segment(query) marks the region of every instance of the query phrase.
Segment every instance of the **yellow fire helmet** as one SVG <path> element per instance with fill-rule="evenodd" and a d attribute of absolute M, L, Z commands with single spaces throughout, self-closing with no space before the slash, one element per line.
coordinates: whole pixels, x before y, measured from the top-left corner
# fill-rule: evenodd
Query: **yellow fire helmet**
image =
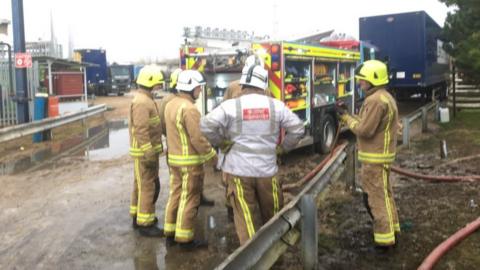
<path fill-rule="evenodd" d="M 159 67 L 155 65 L 147 65 L 142 68 L 139 73 L 136 83 L 145 87 L 150 88 L 154 87 L 155 85 L 162 84 L 164 81 L 164 77 L 163 73 Z"/>
<path fill-rule="evenodd" d="M 355 70 L 355 78 L 363 80 L 370 82 L 374 86 L 386 85 L 389 81 L 387 67 L 383 62 L 376 60 L 368 60 L 358 66 Z"/>
<path fill-rule="evenodd" d="M 172 88 L 176 88 L 179 73 L 183 70 L 182 69 L 178 68 L 176 69 L 171 73 L 170 78 L 169 88 L 172 89 Z"/>

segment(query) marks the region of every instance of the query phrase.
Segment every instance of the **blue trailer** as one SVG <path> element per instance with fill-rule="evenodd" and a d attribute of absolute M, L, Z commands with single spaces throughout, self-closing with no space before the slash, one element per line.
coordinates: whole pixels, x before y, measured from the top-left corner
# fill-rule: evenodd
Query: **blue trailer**
<path fill-rule="evenodd" d="M 75 51 L 75 58 L 77 61 L 84 62 L 93 63 L 99 66 L 89 67 L 86 68 L 87 80 L 87 90 L 89 94 L 102 95 L 106 95 L 108 92 L 109 84 L 108 79 L 108 75 L 106 55 L 106 51 L 102 49 L 79 49 Z"/>
<path fill-rule="evenodd" d="M 377 47 L 376 58 L 387 63 L 389 69 L 390 83 L 390 88 L 398 98 L 408 98 L 415 94 L 420 94 L 427 99 L 433 95 L 446 96 L 449 65 L 449 59 L 442 47 L 443 43 L 440 39 L 441 27 L 424 11 L 412 12 L 359 18 L 359 27 L 360 39 Z"/>

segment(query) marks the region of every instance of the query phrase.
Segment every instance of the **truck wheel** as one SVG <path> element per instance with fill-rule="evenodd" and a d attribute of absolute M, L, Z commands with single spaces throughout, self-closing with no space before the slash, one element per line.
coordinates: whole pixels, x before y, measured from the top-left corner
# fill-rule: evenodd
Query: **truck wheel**
<path fill-rule="evenodd" d="M 334 141 L 337 127 L 336 123 L 334 119 L 331 114 L 327 114 L 323 116 L 322 117 L 320 123 L 320 139 L 315 145 L 316 151 L 322 154 L 325 154 L 329 152 L 333 146 Z"/>

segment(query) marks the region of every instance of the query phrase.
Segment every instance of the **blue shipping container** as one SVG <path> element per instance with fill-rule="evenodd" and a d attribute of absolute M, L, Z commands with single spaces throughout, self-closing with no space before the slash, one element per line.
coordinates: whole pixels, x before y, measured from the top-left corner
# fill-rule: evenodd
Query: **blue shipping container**
<path fill-rule="evenodd" d="M 359 24 L 360 40 L 365 41 L 377 47 L 376 58 L 387 63 L 390 75 L 390 87 L 397 90 L 403 89 L 409 90 L 410 94 L 417 93 L 427 92 L 436 87 L 446 87 L 446 82 L 448 71 L 449 58 L 442 48 L 443 44 L 440 38 L 441 27 L 424 11 L 366 17 L 359 18 Z"/>
<path fill-rule="evenodd" d="M 107 84 L 108 75 L 107 68 L 106 51 L 102 49 L 82 49 L 80 50 L 74 50 L 81 55 L 81 62 L 93 63 L 99 66 L 92 67 L 87 67 L 86 71 L 87 77 L 87 84 Z"/>

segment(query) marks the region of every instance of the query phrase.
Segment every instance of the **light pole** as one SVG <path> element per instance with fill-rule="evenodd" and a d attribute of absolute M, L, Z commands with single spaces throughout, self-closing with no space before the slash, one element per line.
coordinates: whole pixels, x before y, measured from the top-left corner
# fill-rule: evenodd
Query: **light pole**
<path fill-rule="evenodd" d="M 29 122 L 29 113 L 28 98 L 27 81 L 26 68 L 15 68 L 16 95 L 15 100 L 17 103 L 17 117 L 18 123 L 24 123 Z M 13 44 L 15 53 L 25 53 L 25 40 L 24 23 L 23 4 L 23 0 L 12 0 L 12 16 L 13 34 L 14 40 Z"/>

